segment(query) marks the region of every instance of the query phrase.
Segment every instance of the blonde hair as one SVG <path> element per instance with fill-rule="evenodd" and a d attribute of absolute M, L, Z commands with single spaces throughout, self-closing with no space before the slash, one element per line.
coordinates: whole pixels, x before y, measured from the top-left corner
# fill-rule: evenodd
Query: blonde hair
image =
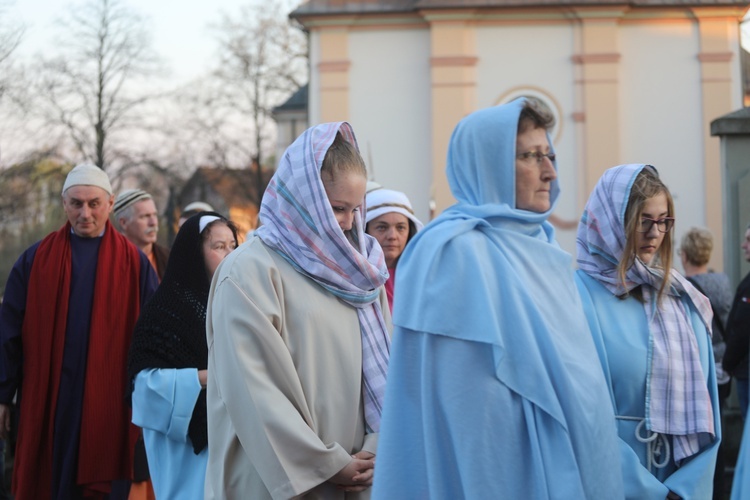
<path fill-rule="evenodd" d="M 365 164 L 356 147 L 348 141 L 338 132 L 333 142 L 327 151 L 322 163 L 321 172 L 321 178 L 325 173 L 331 181 L 335 181 L 335 177 L 339 174 L 350 172 L 358 173 L 367 178 L 367 172 Z"/>
<path fill-rule="evenodd" d="M 669 190 L 659 177 L 655 169 L 650 166 L 645 166 L 637 176 L 632 186 L 625 215 L 625 227 L 626 241 L 620 261 L 617 268 L 619 280 L 624 286 L 626 282 L 626 274 L 634 262 L 637 254 L 636 250 L 637 230 L 646 201 L 662 193 L 667 197 L 668 217 L 674 217 L 674 202 Z M 672 265 L 673 242 L 671 228 L 665 235 L 657 254 L 655 262 L 663 269 L 664 278 L 658 292 L 658 300 L 661 300 L 662 295 L 669 285 L 669 278 Z"/>
<path fill-rule="evenodd" d="M 704 228 L 692 227 L 688 231 L 683 237 L 680 244 L 680 249 L 685 255 L 686 260 L 693 266 L 702 266 L 708 263 L 710 259 L 713 247 L 713 235 L 708 229 Z"/>

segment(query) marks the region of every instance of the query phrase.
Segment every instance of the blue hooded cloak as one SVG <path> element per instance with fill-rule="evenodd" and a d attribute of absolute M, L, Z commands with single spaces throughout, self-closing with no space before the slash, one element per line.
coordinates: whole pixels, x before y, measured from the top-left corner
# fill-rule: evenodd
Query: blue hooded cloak
<path fill-rule="evenodd" d="M 449 143 L 447 176 L 457 202 L 423 230 L 409 244 L 400 260 L 394 315 L 395 325 L 373 492 L 375 499 L 410 498 L 526 498 L 543 499 L 624 498 L 614 417 L 608 391 L 573 278 L 571 256 L 560 249 L 547 219 L 551 212 L 537 213 L 515 208 L 515 165 L 517 125 L 524 98 L 505 105 L 482 110 L 465 117 L 457 126 Z M 550 195 L 552 208 L 560 192 L 555 179 Z"/>

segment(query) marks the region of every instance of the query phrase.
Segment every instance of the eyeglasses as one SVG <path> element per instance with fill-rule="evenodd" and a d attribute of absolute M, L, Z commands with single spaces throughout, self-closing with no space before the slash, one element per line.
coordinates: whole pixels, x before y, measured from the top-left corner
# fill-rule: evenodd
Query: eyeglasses
<path fill-rule="evenodd" d="M 544 158 L 548 158 L 551 162 L 555 161 L 556 157 L 555 153 L 549 153 L 545 154 L 539 151 L 531 151 L 523 153 L 516 155 L 516 158 L 526 160 L 536 159 L 537 164 L 541 164 Z"/>
<path fill-rule="evenodd" d="M 638 226 L 636 230 L 641 233 L 648 233 L 652 228 L 654 224 L 656 224 L 657 230 L 662 233 L 667 233 L 672 229 L 675 219 L 672 217 L 667 217 L 659 219 L 653 219 L 642 217 Z"/>

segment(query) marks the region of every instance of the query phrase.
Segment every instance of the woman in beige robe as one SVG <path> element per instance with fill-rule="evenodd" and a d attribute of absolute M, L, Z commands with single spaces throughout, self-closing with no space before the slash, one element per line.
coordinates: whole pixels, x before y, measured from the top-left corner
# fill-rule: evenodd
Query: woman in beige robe
<path fill-rule="evenodd" d="M 364 174 L 334 166 L 332 174 L 326 176 L 327 151 L 344 139 L 357 158 L 354 136 L 347 123 L 321 125 L 308 131 L 291 146 L 264 196 L 261 211 L 263 228 L 222 263 L 212 284 L 207 321 L 209 351 L 207 401 L 208 405 L 209 457 L 206 480 L 206 498 L 368 498 L 371 484 L 389 345 L 390 318 L 382 284 L 387 277 L 383 255 L 376 242 L 362 232 L 361 206 L 364 195 Z M 338 278 L 319 269 L 326 264 L 354 286 L 331 284 Z M 304 241 L 307 246 L 301 253 L 288 241 Z"/>

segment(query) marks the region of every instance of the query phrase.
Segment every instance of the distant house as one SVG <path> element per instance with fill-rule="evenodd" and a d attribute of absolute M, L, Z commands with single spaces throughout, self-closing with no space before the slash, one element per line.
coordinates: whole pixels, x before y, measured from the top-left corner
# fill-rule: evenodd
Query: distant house
<path fill-rule="evenodd" d="M 276 160 L 278 162 L 286 149 L 300 134 L 309 127 L 308 122 L 308 85 L 306 84 L 300 88 L 282 104 L 274 108 L 272 112 L 272 116 L 277 125 L 277 137 Z"/>
<path fill-rule="evenodd" d="M 0 200 L 0 233 L 4 236 L 3 243 L 24 238 L 37 229 L 42 233 L 31 236 L 36 238 L 60 227 L 65 220 L 60 196 L 65 179 L 72 166 L 53 159 L 34 159 L 0 170 L 0 190 L 3 194 Z M 30 244 L 36 240 L 24 242 Z"/>
<path fill-rule="evenodd" d="M 0 169 L 0 246 L 0 300 L 12 265 L 25 249 L 51 232 L 60 228 L 66 220 L 61 201 L 61 193 L 64 182 L 71 165 L 53 158 L 40 158 L 17 164 L 5 169 Z"/>
<path fill-rule="evenodd" d="M 555 210 L 561 244 L 569 251 L 575 251 L 575 226 L 589 193 L 605 169 L 621 163 L 650 163 L 656 166 L 675 195 L 677 210 L 677 237 L 692 225 L 709 226 L 717 240 L 711 267 L 722 269 L 722 179 L 718 138 L 710 136 L 710 121 L 742 107 L 744 94 L 740 58 L 740 22 L 749 7 L 744 0 L 308 0 L 291 13 L 309 34 L 309 123 L 349 120 L 355 131 L 364 157 L 382 185 L 407 192 L 419 217 L 427 220 L 432 201 L 439 212 L 454 202 L 444 173 L 448 139 L 457 122 L 468 113 L 522 96 L 535 96 L 548 105 L 558 120 L 552 136 L 558 159 L 562 195 Z"/>
<path fill-rule="evenodd" d="M 270 169 L 262 169 L 259 180 L 257 165 L 246 169 L 211 168 L 207 167 L 198 168 L 184 186 L 178 197 L 178 204 L 179 209 L 194 201 L 203 201 L 213 206 L 216 211 L 226 216 L 238 225 L 243 236 L 257 227 L 257 219 L 260 202 L 263 193 L 273 173 Z"/>

